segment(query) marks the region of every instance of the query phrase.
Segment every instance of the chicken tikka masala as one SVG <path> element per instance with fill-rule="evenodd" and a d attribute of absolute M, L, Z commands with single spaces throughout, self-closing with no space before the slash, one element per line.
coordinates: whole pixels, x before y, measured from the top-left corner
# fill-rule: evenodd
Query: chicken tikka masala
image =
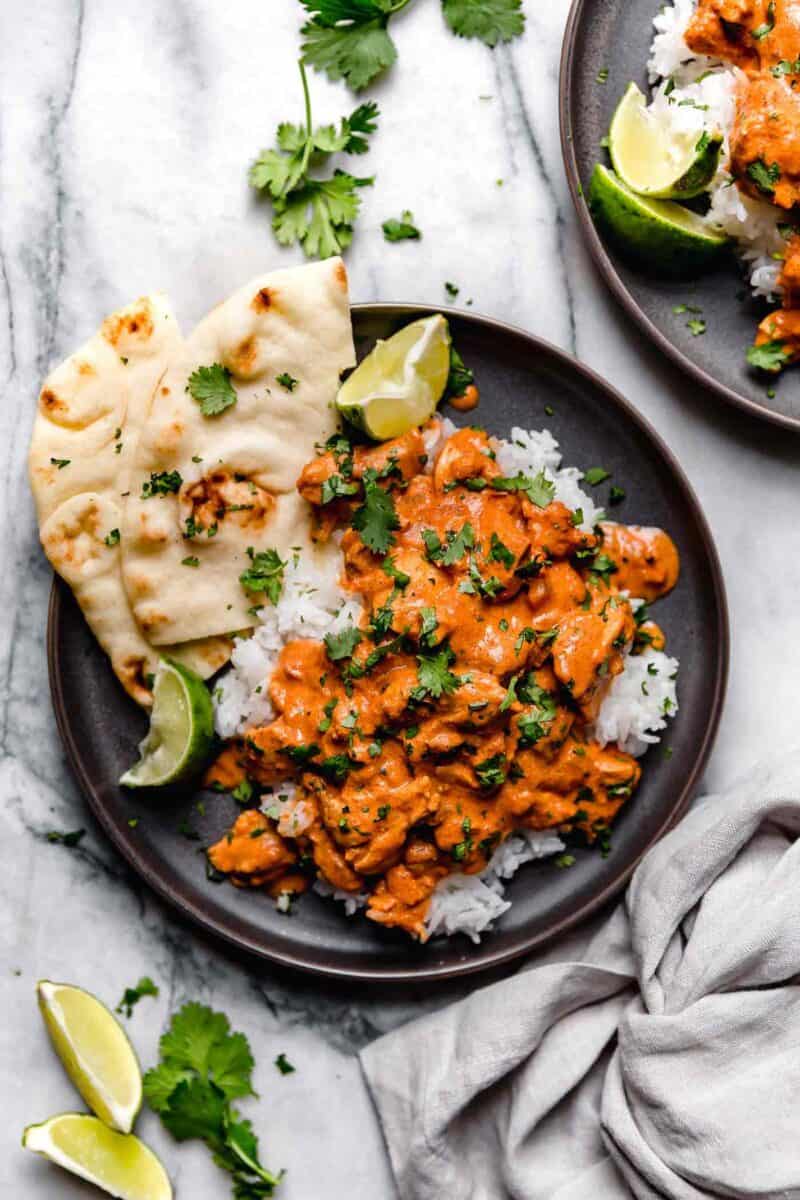
<path fill-rule="evenodd" d="M 773 342 L 787 364 L 800 358 L 800 235 L 791 224 L 791 212 L 800 201 L 800 8 L 799 0 L 700 0 L 684 36 L 687 46 L 696 53 L 729 62 L 742 69 L 736 92 L 736 115 L 730 139 L 730 172 L 741 191 L 772 204 L 787 214 L 787 244 L 779 281 L 783 294 L 783 307 L 763 318 L 755 340 L 759 347 Z"/>
<path fill-rule="evenodd" d="M 341 538 L 342 586 L 364 603 L 362 624 L 318 640 L 295 640 L 284 646 L 267 688 L 276 718 L 230 742 L 208 774 L 211 785 L 246 796 L 275 789 L 289 777 L 296 782 L 301 823 L 289 832 L 269 809 L 247 808 L 209 853 L 211 865 L 237 885 L 264 888 L 272 895 L 303 892 L 318 875 L 340 892 L 367 897 L 366 916 L 424 940 L 426 914 L 436 884 L 451 872 L 481 873 L 498 845 L 516 829 L 579 831 L 591 842 L 605 841 L 613 818 L 638 787 L 642 768 L 630 754 L 592 739 L 592 725 L 603 697 L 632 647 L 664 644 L 661 630 L 632 607 L 630 596 L 654 602 L 676 585 L 680 565 L 673 540 L 662 530 L 604 523 L 590 533 L 581 528 L 583 515 L 558 502 L 546 475 L 503 477 L 488 433 L 472 426 L 454 432 L 429 464 L 420 429 L 378 446 L 357 446 L 337 434 L 303 470 L 296 486 L 313 511 L 317 539 Z"/>

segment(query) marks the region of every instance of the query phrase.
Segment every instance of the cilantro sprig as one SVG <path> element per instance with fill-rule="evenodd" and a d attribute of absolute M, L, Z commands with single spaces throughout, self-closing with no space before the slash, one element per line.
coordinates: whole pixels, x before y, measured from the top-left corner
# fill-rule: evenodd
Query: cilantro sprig
<path fill-rule="evenodd" d="M 407 7 L 411 0 L 299 0 L 310 16 L 302 28 L 302 50 L 304 61 L 333 80 L 344 80 L 356 93 L 368 86 L 397 60 L 397 49 L 388 29 L 391 19 Z M 442 0 L 442 11 L 447 25 L 456 36 L 467 38 L 477 38 L 493 48 L 501 41 L 509 41 L 523 33 L 525 20 L 520 0 Z"/>
<path fill-rule="evenodd" d="M 270 200 L 274 212 L 272 228 L 278 242 L 284 246 L 299 242 L 308 258 L 326 258 L 340 253 L 351 243 L 353 226 L 360 208 L 359 189 L 371 185 L 374 179 L 354 176 L 338 168 L 329 179 L 311 176 L 311 170 L 324 164 L 334 154 L 361 155 L 368 149 L 368 138 L 376 130 L 379 110 L 374 101 L 361 105 L 336 125 L 314 126 L 307 78 L 302 61 L 300 67 L 305 104 L 305 125 L 282 122 L 276 131 L 277 147 L 262 151 L 250 167 L 249 180 L 252 186 Z"/>
<path fill-rule="evenodd" d="M 232 1105 L 231 1101 L 253 1094 L 252 1077 L 254 1062 L 247 1038 L 241 1033 L 231 1031 L 227 1016 L 198 1003 L 188 1003 L 174 1015 L 170 1027 L 160 1040 L 160 1063 L 144 1076 L 144 1096 L 175 1139 L 181 1141 L 196 1139 L 203 1141 L 212 1152 L 216 1166 L 230 1173 L 234 1200 L 258 1200 L 273 1196 L 282 1176 L 266 1169 L 259 1161 L 259 1145 L 251 1125 Z"/>

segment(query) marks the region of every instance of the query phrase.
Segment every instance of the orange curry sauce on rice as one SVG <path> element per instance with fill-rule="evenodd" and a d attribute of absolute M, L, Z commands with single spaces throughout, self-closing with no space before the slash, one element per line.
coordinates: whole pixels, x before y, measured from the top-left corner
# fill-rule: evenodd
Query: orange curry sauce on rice
<path fill-rule="evenodd" d="M 259 809 L 246 809 L 209 853 L 210 863 L 237 885 L 264 888 L 272 895 L 303 892 L 317 875 L 342 892 L 368 896 L 366 916 L 424 939 L 426 914 L 435 885 L 450 872 L 480 873 L 501 841 L 517 830 L 581 830 L 590 841 L 604 837 L 617 812 L 636 790 L 642 770 L 636 760 L 613 745 L 603 747 L 590 737 L 591 722 L 632 644 L 663 646 L 663 635 L 651 621 L 638 624 L 627 595 L 655 602 L 676 584 L 680 567 L 674 542 L 663 531 L 607 523 L 591 534 L 580 529 L 582 514 L 553 499 L 553 486 L 544 475 L 503 477 L 488 434 L 468 427 L 448 437 L 430 469 L 419 429 L 377 447 L 355 447 L 340 434 L 303 471 L 296 486 L 313 510 L 318 540 L 342 530 L 343 587 L 365 603 L 361 626 L 318 640 L 295 640 L 284 646 L 267 688 L 276 719 L 229 742 L 206 782 L 223 790 L 250 785 L 266 791 L 293 777 L 306 816 L 299 837 L 281 837 L 276 821 Z"/>
<path fill-rule="evenodd" d="M 736 115 L 730 139 L 730 170 L 740 190 L 785 210 L 790 223 L 793 210 L 800 200 L 800 2 L 796 0 L 700 0 L 684 36 L 687 45 L 694 53 L 730 62 L 743 70 L 736 94 Z M 786 363 L 800 359 L 800 235 L 787 226 L 788 241 L 779 282 L 783 289 L 783 308 L 768 315 L 760 324 L 755 344 L 779 343 Z"/>

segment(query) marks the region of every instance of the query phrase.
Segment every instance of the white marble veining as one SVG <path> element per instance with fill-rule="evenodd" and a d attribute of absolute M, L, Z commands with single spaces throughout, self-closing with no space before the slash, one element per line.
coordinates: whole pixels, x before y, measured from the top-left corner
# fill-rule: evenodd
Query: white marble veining
<path fill-rule="evenodd" d="M 4 860 L 0 883 L 0 1191 L 31 1200 L 92 1194 L 18 1148 L 21 1127 L 76 1102 L 50 1051 L 32 997 L 40 975 L 82 982 L 111 1003 L 144 972 L 161 984 L 160 999 L 143 1001 L 129 1025 L 143 1061 L 150 1064 L 165 1016 L 183 999 L 200 997 L 225 1009 L 255 1044 L 260 1099 L 248 1103 L 269 1164 L 288 1168 L 284 1200 L 390 1198 L 393 1191 L 378 1131 L 352 1052 L 374 1035 L 447 998 L 448 993 L 387 995 L 287 978 L 275 970 L 241 962 L 185 927 L 134 879 L 96 828 L 64 763 L 49 703 L 43 638 L 50 573 L 39 551 L 25 475 L 25 453 L 38 385 L 45 370 L 93 330 L 107 311 L 156 286 L 170 292 L 186 327 L 250 274 L 300 258 L 278 248 L 246 182 L 245 168 L 262 145 L 270 145 L 277 120 L 301 116 L 296 61 L 301 8 L 291 0 L 144 0 L 126 6 L 95 0 L 41 0 L 0 5 L 0 674 L 0 787 Z M 383 108 L 380 131 L 358 169 L 375 175 L 348 259 L 354 298 L 445 302 L 443 280 L 455 280 L 475 310 L 516 322 L 576 353 L 620 388 L 648 416 L 683 462 L 712 523 L 728 584 L 734 641 L 728 705 L 705 782 L 713 788 L 758 758 L 796 740 L 797 600 L 800 590 L 797 527 L 800 440 L 722 407 L 662 360 L 624 318 L 597 277 L 580 242 L 563 178 L 556 115 L 557 62 L 568 0 L 526 1 L 529 33 L 509 50 L 458 42 L 445 30 L 436 0 L 417 0 L 394 24 L 400 62 L 373 93 Z M 206 1200 L 227 1195 L 227 1185 L 200 1146 L 173 1144 L 150 1116 L 140 1128 L 162 1153 L 183 1197 Z M 310 74 L 317 119 L 335 119 L 354 105 L 348 91 Z M 385 245 L 379 223 L 410 207 L 425 235 L 421 244 Z M 46 842 L 47 829 L 87 826 L 87 837 L 74 851 Z M 284 1079 L 271 1063 L 283 1050 L 298 1070 Z"/>

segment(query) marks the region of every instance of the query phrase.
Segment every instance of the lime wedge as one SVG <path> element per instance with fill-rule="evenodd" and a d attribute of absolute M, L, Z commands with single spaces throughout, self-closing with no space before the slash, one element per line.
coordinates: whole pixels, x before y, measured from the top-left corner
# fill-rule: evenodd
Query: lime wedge
<path fill-rule="evenodd" d="M 434 412 L 445 390 L 450 368 L 450 335 L 447 321 L 440 313 L 408 324 L 384 342 L 380 340 L 340 388 L 335 404 L 345 419 L 377 440 L 397 437 L 428 420 Z"/>
<path fill-rule="evenodd" d="M 106 1124 L 124 1133 L 129 1133 L 141 1106 L 142 1084 L 140 1068 L 131 1044 L 119 1023 L 111 1013 L 96 997 L 80 988 L 43 980 L 37 986 L 39 1006 L 51 1039 L 68 1075 L 87 1104 Z"/>
<path fill-rule="evenodd" d="M 139 745 L 140 760 L 120 778 L 120 783 L 128 788 L 158 787 L 186 780 L 198 774 L 208 759 L 213 743 L 213 708 L 209 692 L 200 676 L 181 664 L 171 660 L 162 660 L 153 689 L 154 698 L 148 734 Z"/>
<path fill-rule="evenodd" d="M 679 131 L 666 119 L 647 107 L 646 99 L 635 83 L 630 83 L 613 116 L 609 132 L 609 151 L 614 168 L 621 181 L 638 194 L 649 197 L 678 200 L 692 198 L 705 191 L 716 173 L 723 141 L 720 132 Z"/>
<path fill-rule="evenodd" d="M 111 1196 L 127 1200 L 172 1200 L 172 1187 L 163 1166 L 153 1152 L 132 1134 L 122 1134 L 110 1129 L 94 1116 L 66 1112 L 40 1124 L 28 1126 L 23 1133 L 22 1146 L 43 1155 L 51 1161 L 102 1189 Z"/>
<path fill-rule="evenodd" d="M 637 261 L 669 275 L 680 276 L 698 274 L 710 264 L 728 244 L 728 238 L 696 213 L 672 201 L 645 198 L 632 191 L 610 170 L 599 164 L 594 169 L 590 188 L 589 205 L 597 225 L 621 251 Z"/>

